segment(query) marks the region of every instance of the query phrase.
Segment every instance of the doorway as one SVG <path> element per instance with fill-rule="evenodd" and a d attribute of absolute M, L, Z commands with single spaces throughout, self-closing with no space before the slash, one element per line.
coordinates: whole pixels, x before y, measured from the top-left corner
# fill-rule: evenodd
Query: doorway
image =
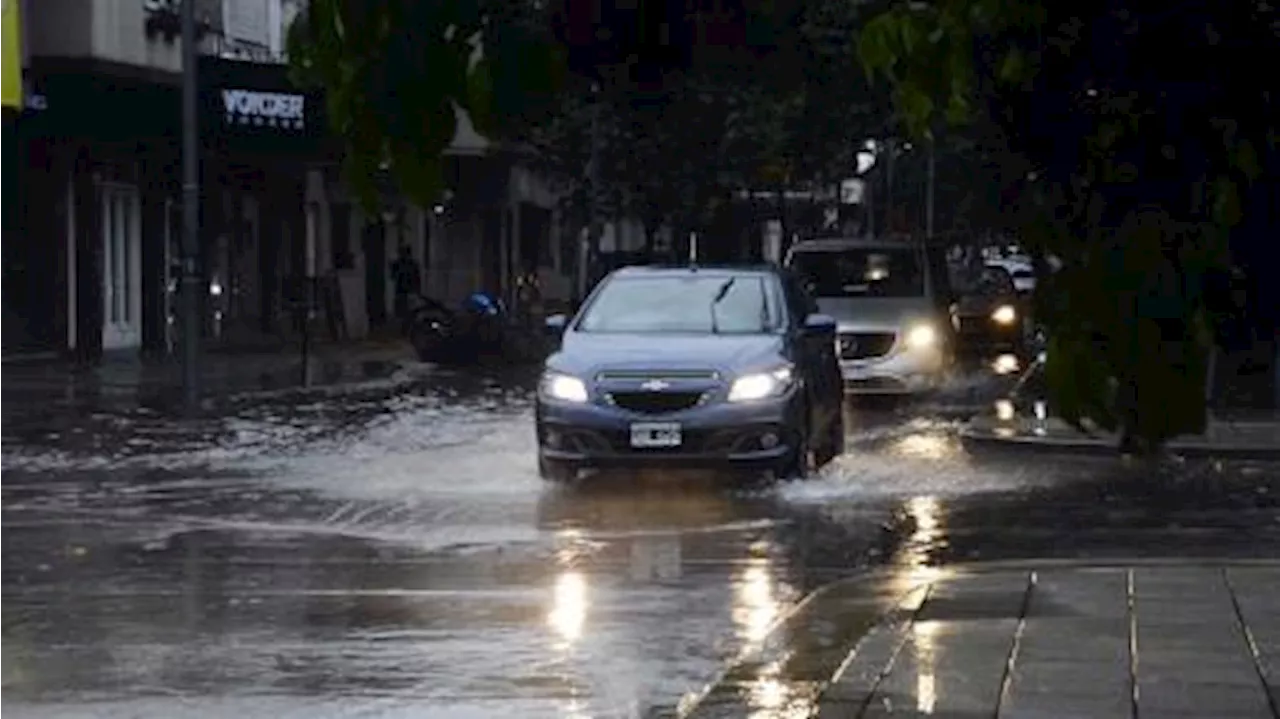
<path fill-rule="evenodd" d="M 108 350 L 139 347 L 142 341 L 141 262 L 141 212 L 140 193 L 136 187 L 118 184 L 105 184 L 100 187 L 101 211 L 103 294 L 103 348 Z"/>
<path fill-rule="evenodd" d="M 362 237 L 362 251 L 365 259 L 366 311 L 370 329 L 382 328 L 387 323 L 387 286 L 388 258 L 386 244 L 386 226 L 381 218 L 367 220 Z"/>

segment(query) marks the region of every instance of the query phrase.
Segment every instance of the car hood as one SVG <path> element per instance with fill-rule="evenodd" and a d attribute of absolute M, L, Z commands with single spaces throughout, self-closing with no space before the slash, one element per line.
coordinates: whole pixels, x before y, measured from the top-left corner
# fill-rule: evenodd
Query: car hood
<path fill-rule="evenodd" d="M 784 347 L 783 338 L 775 335 L 706 335 L 654 334 L 636 335 L 605 333 L 597 334 L 570 332 L 565 334 L 561 349 L 548 359 L 547 365 L 561 371 L 577 374 L 590 374 L 605 369 L 628 369 L 641 370 L 664 369 L 715 369 L 726 373 L 766 367 L 777 362 L 783 357 Z"/>
<path fill-rule="evenodd" d="M 935 317 L 939 313 L 930 300 L 923 297 L 900 298 L 860 297 L 844 297 L 840 298 L 818 298 L 817 302 L 821 312 L 836 319 L 838 326 L 844 328 L 874 329 L 895 331 L 910 323 Z"/>
<path fill-rule="evenodd" d="M 1017 306 L 1017 298 L 1010 296 L 971 296 L 960 299 L 957 306 L 958 314 L 966 316 L 987 314 L 1002 305 Z"/>

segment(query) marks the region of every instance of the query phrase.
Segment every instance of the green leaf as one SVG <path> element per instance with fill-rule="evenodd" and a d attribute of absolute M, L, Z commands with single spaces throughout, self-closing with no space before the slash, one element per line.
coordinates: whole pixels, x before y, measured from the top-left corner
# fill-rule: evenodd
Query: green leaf
<path fill-rule="evenodd" d="M 444 183 L 441 156 L 423 153 L 417 148 L 407 144 L 392 148 L 393 159 L 391 168 L 399 185 L 414 202 L 423 206 L 431 205 L 438 200 L 444 188 Z"/>
<path fill-rule="evenodd" d="M 1242 210 L 1241 201 L 1236 183 L 1225 175 L 1221 175 L 1214 180 L 1212 192 L 1213 197 L 1211 215 L 1216 224 L 1223 227 L 1234 227 L 1242 217 Z"/>
<path fill-rule="evenodd" d="M 898 34 L 896 17 L 886 12 L 870 21 L 855 38 L 859 59 L 869 78 L 877 72 L 888 74 L 899 58 L 893 39 Z"/>
<path fill-rule="evenodd" d="M 1252 142 L 1245 139 L 1236 144 L 1232 165 L 1243 174 L 1250 181 L 1256 180 L 1261 174 L 1261 167 L 1257 153 Z"/>
<path fill-rule="evenodd" d="M 1009 84 L 1015 84 L 1023 81 L 1026 70 L 1026 59 L 1020 48 L 1014 46 L 1006 54 L 1000 65 L 998 75 L 1000 80 Z"/>
<path fill-rule="evenodd" d="M 486 58 L 482 58 L 471 68 L 467 78 L 467 93 L 465 107 L 473 124 L 480 133 L 489 137 L 496 136 L 497 124 L 493 109 L 493 81 L 491 73 L 491 65 Z"/>
<path fill-rule="evenodd" d="M 901 84 L 898 89 L 898 106 L 904 119 L 913 135 L 922 136 L 927 134 L 933 115 L 935 105 L 931 97 L 919 87 L 913 84 Z"/>

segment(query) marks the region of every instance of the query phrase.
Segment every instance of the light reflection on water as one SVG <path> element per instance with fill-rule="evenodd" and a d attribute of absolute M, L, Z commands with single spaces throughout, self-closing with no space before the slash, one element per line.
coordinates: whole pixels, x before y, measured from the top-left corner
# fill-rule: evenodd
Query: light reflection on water
<path fill-rule="evenodd" d="M 764 649 L 766 641 L 782 619 L 786 608 L 795 600 L 796 590 L 777 576 L 776 569 L 769 556 L 769 544 L 758 541 L 749 546 L 750 555 L 735 580 L 731 615 L 742 644 L 738 659 L 743 660 Z M 811 716 L 815 707 L 799 695 L 796 683 L 783 675 L 783 659 L 763 663 L 746 689 L 745 701 L 750 710 L 746 716 L 758 719 L 780 719 Z"/>
<path fill-rule="evenodd" d="M 944 507 L 938 497 L 930 495 L 924 495 L 911 498 L 905 503 L 905 510 L 914 523 L 914 530 L 900 549 L 898 564 L 905 566 L 917 571 L 931 568 L 931 555 L 945 534 L 944 521 Z"/>
<path fill-rule="evenodd" d="M 588 608 L 588 583 L 586 575 L 576 567 L 580 554 L 583 535 L 581 530 L 574 528 L 558 530 L 555 537 L 556 547 L 556 562 L 561 567 L 554 584 L 552 608 L 547 618 L 548 623 L 559 639 L 556 649 L 561 652 L 569 652 L 581 637 L 585 626 Z"/>
<path fill-rule="evenodd" d="M 901 584 L 903 589 L 925 586 L 950 574 L 949 570 L 932 565 L 932 555 L 945 535 L 945 506 L 936 496 L 924 495 L 911 498 L 905 504 L 905 511 L 913 521 L 914 530 L 901 547 L 895 563 L 901 568 Z M 936 673 L 936 648 L 935 635 L 939 626 L 934 622 L 922 621 L 912 623 L 912 640 L 916 654 L 916 711 L 922 714 L 933 714 L 937 699 Z"/>
<path fill-rule="evenodd" d="M 548 617 L 549 624 L 559 637 L 561 642 L 557 648 L 561 651 L 570 650 L 581 637 L 586 623 L 588 607 L 588 583 L 586 577 L 581 571 L 567 570 L 558 575 L 555 583 L 553 608 Z"/>
<path fill-rule="evenodd" d="M 773 570 L 768 556 L 750 556 L 734 584 L 734 605 L 732 609 L 732 619 L 738 629 L 738 635 L 743 643 L 742 654 L 757 650 L 782 611 L 775 592 Z"/>
<path fill-rule="evenodd" d="M 905 436 L 894 443 L 892 450 L 893 454 L 932 460 L 942 460 L 954 455 L 955 451 L 952 438 L 941 434 L 928 434 L 920 433 Z"/>
<path fill-rule="evenodd" d="M 794 684 L 781 678 L 782 670 L 782 662 L 771 662 L 763 667 L 751 688 L 748 700 L 751 711 L 747 716 L 751 719 L 798 719 L 811 717 L 815 708 L 812 701 L 799 701 L 794 690 Z"/>
<path fill-rule="evenodd" d="M 583 538 L 581 530 L 571 528 L 558 531 L 555 538 L 557 546 L 556 561 L 560 568 L 553 585 L 551 609 L 547 616 L 547 623 L 554 635 L 552 645 L 552 651 L 564 661 L 569 658 L 582 638 L 586 627 L 590 601 L 588 575 L 576 567 L 581 555 Z M 578 695 L 577 682 L 570 681 L 571 695 L 564 700 L 562 707 L 563 716 L 573 719 L 587 719 L 592 716 L 586 701 Z"/>
<path fill-rule="evenodd" d="M 936 653 L 935 634 L 938 626 L 934 621 L 915 622 L 912 628 L 912 637 L 916 652 L 917 682 L 916 694 L 917 700 L 917 711 L 924 714 L 933 714 L 937 699 L 936 676 Z"/>

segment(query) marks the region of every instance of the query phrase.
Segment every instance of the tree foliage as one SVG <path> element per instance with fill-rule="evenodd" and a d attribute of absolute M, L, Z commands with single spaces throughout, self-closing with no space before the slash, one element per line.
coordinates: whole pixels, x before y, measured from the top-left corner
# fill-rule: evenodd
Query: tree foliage
<path fill-rule="evenodd" d="M 306 13 L 290 29 L 289 52 L 296 78 L 303 83 L 322 86 L 326 90 L 328 115 L 334 132 L 347 144 L 346 163 L 350 182 L 367 205 L 377 196 L 374 179 L 382 168 L 390 170 L 402 188 L 424 203 L 433 200 L 442 187 L 441 155 L 455 137 L 458 110 L 465 111 L 483 135 L 497 137 L 505 118 L 536 113 L 549 107 L 562 85 L 567 71 L 567 51 L 555 41 L 549 13 L 538 4 L 500 0 L 372 0 L 364 3 L 347 0 L 311 0 Z"/>
<path fill-rule="evenodd" d="M 1062 258 L 1064 270 L 1042 280 L 1039 313 L 1051 324 L 1050 387 L 1060 412 L 1079 425 L 1086 418 L 1152 447 L 1177 434 L 1202 430 L 1205 419 L 1205 364 L 1218 307 L 1206 288 L 1229 261 L 1228 238 L 1244 212 L 1242 197 L 1260 177 L 1265 155 L 1274 158 L 1277 96 L 1255 73 L 1280 59 L 1276 9 L 1263 3 L 1103 1 L 943 0 L 895 5 L 870 22 L 860 35 L 859 52 L 866 69 L 889 81 L 899 113 L 913 133 L 926 138 L 944 124 L 988 121 L 1015 165 L 1022 163 L 1025 174 L 1013 181 L 1009 209 L 1034 250 Z"/>
<path fill-rule="evenodd" d="M 705 218 L 707 206 L 729 190 L 784 181 L 803 183 L 844 176 L 853 163 L 854 147 L 889 108 L 885 95 L 875 96 L 854 61 L 854 31 L 865 15 L 859 5 L 837 1 L 753 0 L 684 6 L 648 0 L 633 4 L 572 0 L 376 0 L 312 0 L 307 14 L 291 31 L 290 52 L 298 80 L 326 88 L 332 128 L 346 141 L 348 177 L 364 200 L 373 202 L 378 169 L 389 169 L 402 187 L 420 201 L 429 201 L 443 188 L 440 160 L 456 129 L 455 109 L 465 111 L 486 137 L 531 152 L 535 164 L 562 181 L 583 204 L 593 102 L 602 102 L 603 159 L 601 175 L 615 206 L 632 213 L 695 223 Z"/>

